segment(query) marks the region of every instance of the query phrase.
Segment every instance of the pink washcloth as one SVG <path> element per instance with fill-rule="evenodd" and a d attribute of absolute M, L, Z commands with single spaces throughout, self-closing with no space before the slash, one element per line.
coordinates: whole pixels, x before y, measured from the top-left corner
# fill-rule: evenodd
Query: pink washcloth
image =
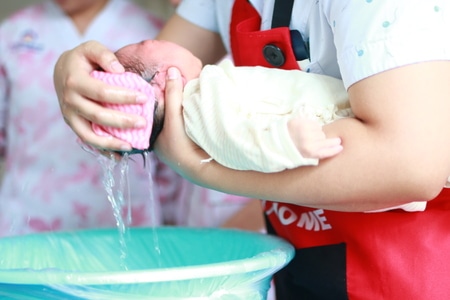
<path fill-rule="evenodd" d="M 129 72 L 118 74 L 109 73 L 100 71 L 94 71 L 90 74 L 95 78 L 101 80 L 110 85 L 123 87 L 140 92 L 147 95 L 148 99 L 145 103 L 139 104 L 115 104 L 103 103 L 105 107 L 124 112 L 139 115 L 143 117 L 147 120 L 146 126 L 142 128 L 123 129 L 100 125 L 92 123 L 93 130 L 97 135 L 104 136 L 112 136 L 127 142 L 135 149 L 142 150 L 147 150 L 149 147 L 149 141 L 152 130 L 153 122 L 153 117 L 155 102 L 155 94 L 152 86 L 137 74 Z"/>

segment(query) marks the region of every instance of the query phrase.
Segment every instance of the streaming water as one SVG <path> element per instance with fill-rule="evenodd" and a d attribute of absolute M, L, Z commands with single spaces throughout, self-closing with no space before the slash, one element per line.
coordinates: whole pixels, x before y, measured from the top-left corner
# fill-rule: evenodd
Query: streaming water
<path fill-rule="evenodd" d="M 155 214 L 156 208 L 155 210 L 157 204 L 158 205 L 159 204 L 155 202 L 154 192 L 153 194 L 154 189 L 153 186 L 154 186 L 152 174 L 152 167 L 150 158 L 150 154 L 148 152 L 144 152 L 144 158 L 146 170 L 148 174 L 149 184 L 150 205 L 151 209 L 151 214 L 150 216 L 153 223 L 153 240 L 156 254 L 159 256 L 158 263 L 160 268 L 162 265 L 160 257 L 161 253 L 160 245 L 158 235 L 156 231 L 156 222 L 157 218 Z"/>
<path fill-rule="evenodd" d="M 129 192 L 128 197 L 124 197 L 125 186 L 129 186 L 126 182 L 128 171 L 128 155 L 125 155 L 119 163 L 120 171 L 119 184 L 117 189 L 115 174 L 115 170 L 118 162 L 114 159 L 112 155 L 109 158 L 101 155 L 97 157 L 103 169 L 103 184 L 107 194 L 107 198 L 112 207 L 119 234 L 120 254 L 121 264 L 124 269 L 127 270 L 126 260 L 128 251 L 125 238 L 127 230 L 127 227 L 122 215 L 122 210 L 127 200 L 127 205 L 130 206 Z M 128 225 L 131 224 L 131 214 L 129 213 Z"/>
<path fill-rule="evenodd" d="M 107 198 L 112 207 L 118 230 L 119 236 L 120 252 L 121 264 L 125 270 L 128 270 L 126 260 L 129 252 L 126 241 L 128 236 L 127 226 L 131 226 L 132 222 L 132 212 L 129 179 L 128 175 L 129 171 L 129 164 L 130 158 L 128 154 L 124 154 L 121 160 L 116 160 L 112 154 L 108 157 L 100 154 L 94 149 L 82 144 L 82 147 L 87 151 L 95 155 L 103 170 L 103 184 L 107 194 Z M 158 266 L 162 267 L 160 243 L 156 228 L 158 225 L 159 216 L 156 216 L 158 202 L 156 198 L 155 200 L 152 166 L 149 152 L 144 152 L 143 156 L 145 164 L 145 168 L 148 174 L 148 183 L 150 216 L 153 233 L 154 250 L 157 257 Z M 125 207 L 127 212 L 125 219 L 122 212 Z M 116 178 L 117 167 L 119 172 L 118 178 Z"/>

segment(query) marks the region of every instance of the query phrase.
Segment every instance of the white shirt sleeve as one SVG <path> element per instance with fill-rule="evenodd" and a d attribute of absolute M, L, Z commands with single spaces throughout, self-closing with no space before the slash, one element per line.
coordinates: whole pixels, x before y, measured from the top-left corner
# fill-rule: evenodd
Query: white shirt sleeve
<path fill-rule="evenodd" d="M 326 0 L 321 2 L 324 15 L 333 33 L 341 75 L 346 87 L 362 79 L 383 71 L 397 67 L 424 61 L 441 60 L 450 60 L 450 5 L 448 0 L 427 1 L 419 0 L 362 1 L 343 0 L 337 1 Z"/>

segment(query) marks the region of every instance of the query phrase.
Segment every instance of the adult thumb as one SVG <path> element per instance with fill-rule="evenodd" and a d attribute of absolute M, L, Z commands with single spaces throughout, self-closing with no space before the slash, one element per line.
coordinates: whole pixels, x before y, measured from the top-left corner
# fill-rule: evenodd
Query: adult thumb
<path fill-rule="evenodd" d="M 165 95 L 165 109 L 166 117 L 170 116 L 174 114 L 178 114 L 182 111 L 180 110 L 183 97 L 183 84 L 180 72 L 176 67 L 170 67 L 167 72 L 166 78 Z"/>

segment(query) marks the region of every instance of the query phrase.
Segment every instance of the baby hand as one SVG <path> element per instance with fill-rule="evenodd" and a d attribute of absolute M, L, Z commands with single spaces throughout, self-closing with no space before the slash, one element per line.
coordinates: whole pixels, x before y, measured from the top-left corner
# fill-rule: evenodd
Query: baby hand
<path fill-rule="evenodd" d="M 318 121 L 302 117 L 299 117 L 289 120 L 287 124 L 290 136 L 301 155 L 306 158 L 311 158 L 322 159 L 334 156 L 341 152 L 343 149 L 340 138 L 327 138 L 322 128 L 322 125 Z"/>

